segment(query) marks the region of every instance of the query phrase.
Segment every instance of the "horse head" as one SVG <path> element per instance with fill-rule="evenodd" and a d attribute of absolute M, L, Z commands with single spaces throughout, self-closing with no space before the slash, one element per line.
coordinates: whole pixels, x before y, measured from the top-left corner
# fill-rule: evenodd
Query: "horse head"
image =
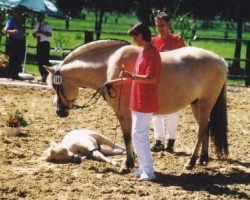
<path fill-rule="evenodd" d="M 114 53 L 118 49 L 129 44 L 128 42 L 116 40 L 98 40 L 78 47 L 65 57 L 58 67 L 45 67 L 50 74 L 48 78 L 56 93 L 54 100 L 54 104 L 56 107 L 56 112 L 58 116 L 63 117 L 68 117 L 70 109 L 74 108 L 73 104 L 78 96 L 79 92 L 79 87 L 83 88 L 83 87 L 92 89 L 97 90 L 107 81 L 107 69 L 109 59 Z"/>
<path fill-rule="evenodd" d="M 79 93 L 79 89 L 75 83 L 70 79 L 65 78 L 62 71 L 57 67 L 49 67 L 45 66 L 45 67 L 49 73 L 50 71 L 50 73 L 48 77 L 48 81 L 52 86 L 54 89 L 56 93 L 54 99 L 53 104 L 56 108 L 56 112 L 59 117 L 68 117 L 69 115 L 69 110 L 73 108 L 73 104 L 77 98 Z"/>

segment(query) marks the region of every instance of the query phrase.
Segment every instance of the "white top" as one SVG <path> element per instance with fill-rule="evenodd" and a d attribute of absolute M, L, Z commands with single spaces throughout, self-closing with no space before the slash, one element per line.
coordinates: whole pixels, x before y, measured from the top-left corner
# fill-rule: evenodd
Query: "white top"
<path fill-rule="evenodd" d="M 43 21 L 42 23 L 41 21 L 41 25 L 40 30 L 46 32 L 50 32 L 52 35 L 52 29 L 48 22 Z M 46 41 L 50 42 L 50 38 L 52 37 L 49 37 L 43 34 L 37 34 L 40 35 L 40 42 L 42 42 Z M 38 24 L 35 29 L 35 31 L 37 31 L 39 27 L 39 24 Z"/>

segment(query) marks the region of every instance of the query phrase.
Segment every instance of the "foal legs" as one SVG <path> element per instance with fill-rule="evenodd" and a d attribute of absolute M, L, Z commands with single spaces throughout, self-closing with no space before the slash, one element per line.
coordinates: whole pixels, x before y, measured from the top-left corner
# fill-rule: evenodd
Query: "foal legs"
<path fill-rule="evenodd" d="M 109 158 L 105 156 L 99 151 L 95 150 L 97 151 L 93 151 L 92 156 L 92 158 L 99 161 L 103 161 L 111 164 L 115 166 L 119 165 L 118 164 L 118 163 L 110 158 Z"/>
<path fill-rule="evenodd" d="M 99 145 L 106 145 L 114 149 L 111 152 L 110 150 L 111 154 L 111 155 L 115 155 L 115 151 L 117 155 L 118 154 L 126 150 L 125 149 L 125 148 L 121 146 L 118 144 L 116 144 L 111 140 L 99 134 L 92 135 L 94 136 L 94 137 L 97 141 Z"/>

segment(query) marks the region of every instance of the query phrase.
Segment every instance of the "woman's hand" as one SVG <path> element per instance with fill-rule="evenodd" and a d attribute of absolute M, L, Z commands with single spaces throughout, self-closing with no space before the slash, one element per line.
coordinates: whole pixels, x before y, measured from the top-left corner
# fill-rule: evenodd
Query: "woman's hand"
<path fill-rule="evenodd" d="M 120 73 L 119 77 L 122 78 L 127 78 L 134 79 L 133 76 L 133 74 L 125 70 L 122 70 Z"/>

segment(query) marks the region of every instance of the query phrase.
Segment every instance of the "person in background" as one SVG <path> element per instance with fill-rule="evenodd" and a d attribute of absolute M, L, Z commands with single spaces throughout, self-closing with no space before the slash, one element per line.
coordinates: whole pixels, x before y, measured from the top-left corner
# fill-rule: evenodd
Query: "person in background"
<path fill-rule="evenodd" d="M 9 63 L 7 73 L 8 78 L 10 78 L 14 80 L 22 80 L 22 78 L 18 76 L 18 74 L 22 69 L 22 62 L 24 57 L 25 47 L 25 41 L 22 26 L 22 10 L 18 9 L 14 9 L 13 12 L 13 17 L 8 20 L 7 21 L 5 26 L 3 30 L 3 33 L 7 35 L 6 42 L 6 53 L 9 57 Z"/>
<path fill-rule="evenodd" d="M 174 150 L 174 144 L 176 137 L 177 128 L 179 120 L 179 116 L 180 116 L 179 112 L 178 112 L 167 115 L 166 118 L 167 121 L 166 134 L 165 133 L 164 115 L 156 115 L 152 116 L 153 125 L 154 131 L 155 144 L 151 146 L 151 150 L 152 152 L 156 152 L 163 151 L 165 148 L 165 144 L 167 141 L 166 150 L 166 151 L 171 152 L 175 151 Z M 170 22 L 171 16 L 165 12 L 160 12 L 156 15 L 155 19 L 155 23 L 158 31 L 158 35 L 153 37 L 152 38 L 152 44 L 156 47 L 159 52 L 168 51 L 169 51 L 180 48 L 185 46 L 185 44 L 182 38 L 177 34 L 173 34 L 169 33 L 170 27 Z"/>
<path fill-rule="evenodd" d="M 38 25 L 37 26 L 33 34 L 33 37 L 37 39 L 37 58 L 38 66 L 41 77 L 41 82 L 44 83 L 46 82 L 46 77 L 47 79 L 48 74 L 47 70 L 42 66 L 45 65 L 49 66 L 50 52 L 50 41 L 52 34 L 52 29 L 49 23 L 45 21 L 45 14 L 43 13 L 39 13 L 37 16 Z"/>
<path fill-rule="evenodd" d="M 121 84 L 121 81 L 126 81 L 130 79 L 132 80 L 129 108 L 131 110 L 132 122 L 132 142 L 139 161 L 139 167 L 130 175 L 139 178 L 139 180 L 151 180 L 155 179 L 152 157 L 150 149 L 149 132 L 149 124 L 151 117 L 154 112 L 158 110 L 158 99 L 157 90 L 160 77 L 161 63 L 161 59 L 159 53 L 156 48 L 152 45 L 151 40 L 151 32 L 149 28 L 140 22 L 139 22 L 129 29 L 128 34 L 133 37 L 133 41 L 139 46 L 142 47 L 141 52 L 139 52 L 135 67 L 133 73 L 123 70 L 121 71 L 120 76 L 122 78 L 109 81 L 107 84 Z"/>

